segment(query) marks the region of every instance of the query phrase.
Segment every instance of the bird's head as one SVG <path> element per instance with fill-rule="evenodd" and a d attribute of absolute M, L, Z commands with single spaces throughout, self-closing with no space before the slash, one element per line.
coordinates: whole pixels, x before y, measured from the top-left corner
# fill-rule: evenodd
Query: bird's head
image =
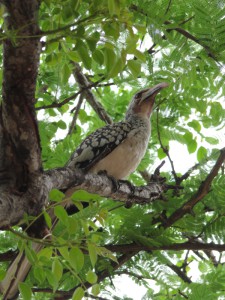
<path fill-rule="evenodd" d="M 158 84 L 151 88 L 147 88 L 140 91 L 135 94 L 128 108 L 126 115 L 126 119 L 128 119 L 133 115 L 140 115 L 140 116 L 149 118 L 152 112 L 155 99 L 155 96 L 164 88 L 168 86 L 168 84 L 164 82 Z"/>

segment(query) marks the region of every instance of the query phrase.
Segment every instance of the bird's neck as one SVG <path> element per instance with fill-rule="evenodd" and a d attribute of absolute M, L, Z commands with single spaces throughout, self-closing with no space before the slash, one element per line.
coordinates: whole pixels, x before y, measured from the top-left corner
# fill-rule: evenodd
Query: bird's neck
<path fill-rule="evenodd" d="M 141 115 L 143 114 L 128 114 L 126 117 L 126 121 L 130 123 L 131 124 L 133 128 L 140 127 L 146 128 L 146 130 L 150 129 L 150 119 L 146 116 Z"/>

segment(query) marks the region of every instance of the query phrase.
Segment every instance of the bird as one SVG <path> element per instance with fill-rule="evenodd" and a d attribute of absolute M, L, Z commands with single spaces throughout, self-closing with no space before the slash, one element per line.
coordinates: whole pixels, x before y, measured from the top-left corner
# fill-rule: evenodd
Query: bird
<path fill-rule="evenodd" d="M 98 129 L 85 138 L 71 156 L 66 166 L 73 169 L 76 168 L 88 173 L 93 173 L 106 172 L 106 174 L 118 180 L 122 180 L 126 178 L 135 171 L 146 152 L 151 132 L 150 118 L 152 113 L 156 95 L 164 88 L 168 87 L 168 83 L 162 82 L 150 88 L 146 88 L 139 91 L 134 95 L 129 105 L 125 116 L 125 120 L 117 123 L 110 124 Z"/>

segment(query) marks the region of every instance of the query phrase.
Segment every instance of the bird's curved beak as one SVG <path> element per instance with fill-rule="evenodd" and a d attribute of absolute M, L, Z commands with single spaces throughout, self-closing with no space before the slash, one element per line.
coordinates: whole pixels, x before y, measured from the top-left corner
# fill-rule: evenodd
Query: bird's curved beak
<path fill-rule="evenodd" d="M 160 83 L 154 86 L 155 87 L 148 88 L 143 91 L 141 95 L 140 103 L 144 101 L 145 100 L 150 100 L 150 99 L 154 100 L 155 96 L 158 92 L 160 92 L 161 89 L 166 88 L 169 84 L 164 82 L 162 83 Z"/>

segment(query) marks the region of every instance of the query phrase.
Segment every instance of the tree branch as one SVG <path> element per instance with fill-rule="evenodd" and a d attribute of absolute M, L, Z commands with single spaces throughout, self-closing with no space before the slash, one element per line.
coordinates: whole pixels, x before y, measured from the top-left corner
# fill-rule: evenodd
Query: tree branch
<path fill-rule="evenodd" d="M 168 228 L 169 227 L 186 214 L 190 212 L 194 206 L 206 196 L 210 189 L 212 181 L 217 175 L 220 168 L 224 162 L 225 158 L 225 148 L 222 148 L 220 152 L 219 158 L 217 159 L 216 163 L 206 178 L 199 187 L 198 191 L 192 196 L 190 200 L 185 203 L 184 204 L 181 208 L 177 209 L 163 224 L 164 228 Z"/>
<path fill-rule="evenodd" d="M 4 40 L 3 83 L 3 100 L 2 104 L 3 126 L 5 131 L 8 135 L 13 146 L 14 152 L 11 159 L 16 159 L 13 171 L 16 177 L 21 179 L 19 185 L 17 182 L 17 187 L 24 189 L 28 180 L 28 174 L 39 171 L 42 166 L 41 160 L 40 141 L 36 117 L 34 108 L 35 100 L 36 79 L 38 73 L 38 69 L 40 49 L 40 39 L 35 37 L 40 31 L 38 25 L 38 16 L 39 0 L 25 1 L 3 1 L 6 7 L 5 22 L 8 31 L 16 30 L 17 34 L 14 41 L 9 39 Z"/>
<path fill-rule="evenodd" d="M 185 282 L 190 284 L 191 283 L 192 283 L 191 279 L 177 266 L 173 264 L 167 264 L 167 268 L 168 267 L 172 270 Z"/>
<path fill-rule="evenodd" d="M 156 251 L 169 250 L 176 251 L 189 250 L 196 251 L 200 250 L 205 251 L 205 250 L 210 251 L 216 251 L 221 252 L 225 251 L 225 244 L 206 243 L 198 242 L 193 242 L 187 241 L 189 242 L 180 243 L 176 243 L 169 245 L 153 246 L 149 245 L 147 246 L 134 243 L 121 245 L 105 245 L 104 247 L 113 252 L 122 253 L 126 253 L 130 251 Z"/>
<path fill-rule="evenodd" d="M 8 250 L 10 251 L 8 251 L 4 253 L 0 253 L 0 262 L 9 261 L 13 260 L 16 256 L 18 253 L 18 251 Z"/>
<path fill-rule="evenodd" d="M 66 135 L 71 135 L 73 132 L 75 128 L 77 119 L 79 114 L 80 109 L 83 102 L 83 95 L 81 94 L 79 98 L 78 103 L 76 107 L 76 109 L 71 123 L 69 127 L 68 134 Z"/>
<path fill-rule="evenodd" d="M 58 168 L 46 172 L 44 176 L 46 180 L 49 184 L 49 190 L 53 188 L 67 190 L 66 193 L 68 197 L 74 192 L 81 189 L 85 190 L 91 193 L 95 193 L 101 196 L 113 199 L 119 201 L 125 202 L 129 201 L 133 204 L 140 204 L 149 203 L 155 200 L 160 198 L 162 194 L 166 189 L 163 184 L 155 183 L 151 183 L 145 186 L 134 186 L 129 183 L 122 181 L 118 181 L 118 188 L 115 192 L 115 187 L 113 182 L 109 177 L 104 175 L 88 174 L 84 174 L 79 170 L 72 170 L 69 168 Z"/>
<path fill-rule="evenodd" d="M 82 72 L 81 68 L 78 63 L 74 63 L 74 76 L 81 90 L 85 90 L 84 91 L 83 93 L 86 98 L 88 102 L 92 107 L 99 117 L 100 119 L 109 124 L 113 123 L 111 119 L 101 104 L 95 97 L 88 87 L 90 85 L 86 77 Z"/>
<path fill-rule="evenodd" d="M 187 31 L 182 28 L 178 27 L 173 28 L 167 29 L 167 32 L 174 30 L 178 32 L 184 36 L 188 39 L 193 41 L 198 44 L 205 49 L 209 57 L 213 58 L 216 61 L 218 61 L 215 55 L 212 50 L 211 50 L 209 46 L 205 45 L 202 41 L 191 34 Z M 164 24 L 169 25 L 173 24 L 169 21 L 165 21 Z"/>

